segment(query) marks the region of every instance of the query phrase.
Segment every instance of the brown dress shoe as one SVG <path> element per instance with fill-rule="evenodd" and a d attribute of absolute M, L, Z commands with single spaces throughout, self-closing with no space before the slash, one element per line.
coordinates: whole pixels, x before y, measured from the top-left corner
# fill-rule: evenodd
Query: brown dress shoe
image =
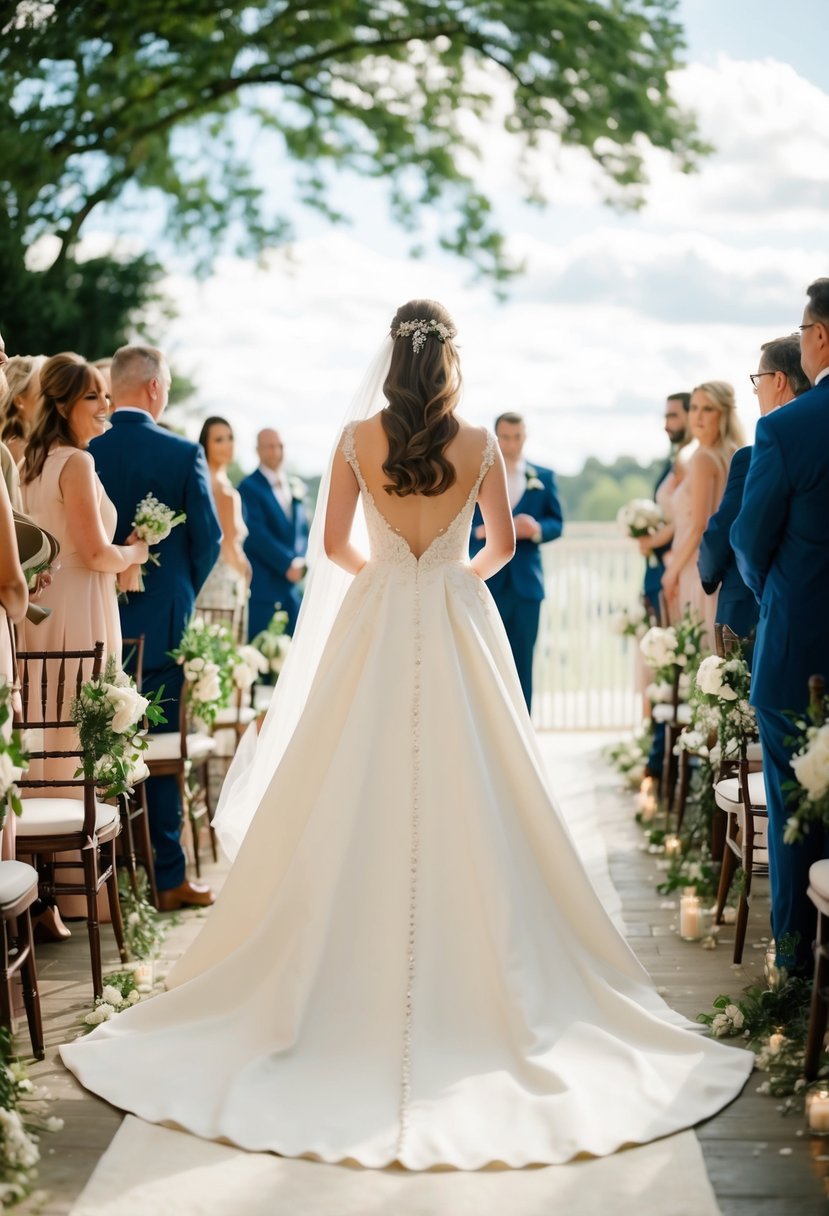
<path fill-rule="evenodd" d="M 192 906 L 211 906 L 215 900 L 215 894 L 206 884 L 193 883 L 186 879 L 183 883 L 175 888 L 159 892 L 159 909 L 164 912 L 177 910 L 183 907 Z"/>

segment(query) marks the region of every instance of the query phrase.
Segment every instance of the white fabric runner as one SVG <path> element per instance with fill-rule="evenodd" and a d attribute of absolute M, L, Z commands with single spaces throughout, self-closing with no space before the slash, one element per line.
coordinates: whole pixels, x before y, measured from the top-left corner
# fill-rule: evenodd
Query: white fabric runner
<path fill-rule="evenodd" d="M 409 1173 L 398 1168 L 375 1170 L 279 1158 L 269 1154 L 247 1153 L 127 1116 L 70 1216 L 230 1216 L 410 1216 L 565 1216 L 704 1216 L 719 1214 L 695 1135 L 690 1131 L 605 1158 L 556 1166 L 517 1170 L 449 1171 Z"/>

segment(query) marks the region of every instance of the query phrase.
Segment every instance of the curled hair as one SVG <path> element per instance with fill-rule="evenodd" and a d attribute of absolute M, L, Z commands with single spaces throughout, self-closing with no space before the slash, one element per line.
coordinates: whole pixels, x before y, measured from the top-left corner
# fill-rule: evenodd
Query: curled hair
<path fill-rule="evenodd" d="M 797 334 L 767 341 L 761 347 L 761 363 L 764 370 L 784 373 L 791 390 L 796 397 L 810 389 L 811 385 L 801 366 L 801 357 L 800 338 Z"/>
<path fill-rule="evenodd" d="M 388 443 L 388 453 L 382 469 L 390 481 L 383 486 L 387 493 L 403 497 L 413 494 L 440 495 L 455 483 L 455 469 L 445 456 L 445 449 L 458 432 L 459 424 L 453 413 L 460 397 L 461 376 L 458 352 L 451 337 L 442 338 L 432 329 L 416 350 L 410 333 L 396 335 L 401 323 L 419 320 L 432 321 L 454 332 L 454 325 L 446 310 L 436 300 L 411 300 L 400 308 L 390 324 L 394 342 L 389 370 L 383 389 L 388 404 L 381 416 Z"/>
<path fill-rule="evenodd" d="M 41 389 L 43 397 L 39 416 L 33 428 L 27 445 L 21 478 L 24 483 L 31 482 L 40 475 L 50 450 L 55 446 L 78 446 L 68 423 L 73 405 L 96 385 L 99 374 L 80 356 L 72 352 L 66 352 L 48 358 L 41 371 Z"/>
<path fill-rule="evenodd" d="M 216 425 L 224 425 L 230 430 L 232 439 L 233 435 L 233 430 L 229 422 L 224 418 L 220 416 L 210 416 L 204 421 L 198 438 L 198 442 L 202 447 L 207 458 L 207 446 L 209 438 L 210 429 Z"/>
<path fill-rule="evenodd" d="M 40 370 L 44 362 L 43 356 L 28 356 L 18 355 L 9 359 L 3 368 L 7 386 L 6 391 L 0 395 L 0 418 L 2 418 L 2 431 L 0 431 L 0 441 L 5 442 L 10 438 L 25 440 L 27 435 L 27 423 L 15 406 L 14 399 L 26 392 L 34 378 Z"/>
<path fill-rule="evenodd" d="M 693 393 L 702 392 L 708 395 L 719 408 L 719 441 L 717 449 L 722 457 L 728 460 L 734 450 L 745 445 L 745 435 L 736 410 L 736 402 L 734 388 L 730 383 L 718 379 L 700 384 L 693 389 Z"/>

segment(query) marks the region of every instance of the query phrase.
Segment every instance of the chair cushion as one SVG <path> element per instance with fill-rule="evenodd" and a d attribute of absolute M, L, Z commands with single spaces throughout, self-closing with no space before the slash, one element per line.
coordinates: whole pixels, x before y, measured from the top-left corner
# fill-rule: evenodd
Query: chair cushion
<path fill-rule="evenodd" d="M 84 808 L 82 800 L 69 798 L 26 798 L 22 800 L 23 811 L 16 824 L 17 837 L 41 837 L 51 835 L 62 835 L 81 831 L 83 826 Z M 118 818 L 119 812 L 116 806 L 96 802 L 96 833 L 109 826 Z"/>
<path fill-rule="evenodd" d="M 714 788 L 715 800 L 720 808 L 727 811 L 742 803 L 742 794 L 739 777 L 730 777 L 717 782 Z M 764 777 L 764 773 L 761 771 L 748 773 L 748 781 L 749 795 L 753 807 L 759 810 L 765 810 L 767 806 L 767 801 Z"/>
<path fill-rule="evenodd" d="M 829 859 L 821 859 L 811 865 L 809 871 L 809 884 L 825 900 L 829 901 Z"/>
<path fill-rule="evenodd" d="M 665 703 L 658 703 L 652 707 L 652 717 L 655 722 L 660 723 L 672 722 L 674 718 L 674 712 L 673 705 Z M 684 702 L 679 704 L 677 711 L 677 723 L 681 725 L 688 725 L 691 721 L 691 706 Z"/>
<path fill-rule="evenodd" d="M 181 757 L 180 731 L 151 734 L 147 737 L 148 747 L 142 754 L 145 761 L 149 766 L 153 761 L 170 761 Z M 198 761 L 213 753 L 217 746 L 216 741 L 206 734 L 200 732 L 187 735 L 187 753 L 189 760 Z"/>
<path fill-rule="evenodd" d="M 219 729 L 233 727 L 238 723 L 247 726 L 259 716 L 259 711 L 250 706 L 243 706 L 238 710 L 234 707 L 221 708 L 218 712 L 213 723 L 213 729 Z"/>
<path fill-rule="evenodd" d="M 2 860 L 0 864 L 0 908 L 16 903 L 27 891 L 34 889 L 34 899 L 37 890 L 38 878 L 37 872 L 32 866 L 25 863 L 13 860 Z"/>

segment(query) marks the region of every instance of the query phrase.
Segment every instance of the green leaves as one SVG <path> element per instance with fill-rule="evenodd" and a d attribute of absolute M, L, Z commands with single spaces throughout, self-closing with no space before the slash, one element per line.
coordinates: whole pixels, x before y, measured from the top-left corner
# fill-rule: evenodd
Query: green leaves
<path fill-rule="evenodd" d="M 444 223 L 439 242 L 497 280 L 513 272 L 487 198 L 457 157 L 461 149 L 476 151 L 467 116 L 486 118 L 505 105 L 504 126 L 520 144 L 530 147 L 542 131 L 585 150 L 600 166 L 615 197 L 635 206 L 641 197 L 644 146 L 649 143 L 670 153 L 685 170 L 704 153 L 691 121 L 670 98 L 667 79 L 683 46 L 673 0 L 469 0 L 413 0 L 402 5 L 376 0 L 298 6 L 286 0 L 228 0 L 219 7 L 204 0 L 124 0 L 118 5 L 87 0 L 69 5 L 18 4 L 0 42 L 0 131 L 8 177 L 0 190 L 10 231 L 21 249 L 46 232 L 61 238 L 61 258 L 68 256 L 93 210 L 117 206 L 129 186 L 165 199 L 171 237 L 189 249 L 202 269 L 231 229 L 244 252 L 254 252 L 290 233 L 291 203 L 269 216 L 262 196 L 269 166 L 258 163 L 256 139 L 239 139 L 241 118 L 247 132 L 266 128 L 277 137 L 275 155 L 300 164 L 300 199 L 334 217 L 325 165 L 384 178 L 394 218 L 414 227 L 425 204 L 437 204 Z"/>

